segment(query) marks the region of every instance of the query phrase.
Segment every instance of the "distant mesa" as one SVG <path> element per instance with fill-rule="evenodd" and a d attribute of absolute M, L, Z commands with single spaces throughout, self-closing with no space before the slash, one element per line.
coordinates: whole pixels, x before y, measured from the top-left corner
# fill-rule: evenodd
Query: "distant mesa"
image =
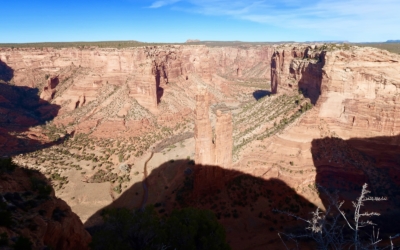
<path fill-rule="evenodd" d="M 200 42 L 200 40 L 198 39 L 189 39 L 185 42 L 188 43 L 193 43 Z"/>
<path fill-rule="evenodd" d="M 346 43 L 350 43 L 349 41 L 345 40 L 324 40 L 326 41 L 322 40 L 324 41 L 305 41 L 305 43 L 335 43 L 339 44 Z"/>
<path fill-rule="evenodd" d="M 386 43 L 400 43 L 400 40 L 387 40 Z"/>

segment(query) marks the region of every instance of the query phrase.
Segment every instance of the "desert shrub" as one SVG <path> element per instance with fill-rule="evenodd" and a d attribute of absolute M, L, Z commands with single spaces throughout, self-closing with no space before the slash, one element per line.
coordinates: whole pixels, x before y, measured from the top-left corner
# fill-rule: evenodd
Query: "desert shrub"
<path fill-rule="evenodd" d="M 66 217 L 66 211 L 61 210 L 58 206 L 57 208 L 54 209 L 52 214 L 52 218 L 53 220 L 61 222 L 62 218 L 65 217 Z"/>
<path fill-rule="evenodd" d="M 3 232 L 5 233 L 0 234 L 0 247 L 3 246 L 7 246 L 8 244 L 8 237 L 7 233 Z"/>
<path fill-rule="evenodd" d="M 12 159 L 10 158 L 0 158 L 0 174 L 3 173 L 7 172 L 11 172 L 15 170 L 16 166 L 12 161 Z"/>
<path fill-rule="evenodd" d="M 0 226 L 10 227 L 12 223 L 12 215 L 10 211 L 8 211 L 6 202 L 0 201 Z"/>
<path fill-rule="evenodd" d="M 32 189 L 38 192 L 40 196 L 44 197 L 48 197 L 51 193 L 52 192 L 52 188 L 51 186 L 47 184 L 47 182 L 36 177 L 31 177 L 30 180 Z"/>
<path fill-rule="evenodd" d="M 117 193 L 120 194 L 122 192 L 122 188 L 120 183 L 119 185 L 118 185 L 112 189 Z"/>
<path fill-rule="evenodd" d="M 22 236 L 18 237 L 18 238 L 13 246 L 13 249 L 16 250 L 28 250 L 32 249 L 32 244 L 30 240 L 29 239 Z"/>
<path fill-rule="evenodd" d="M 382 241 L 379 234 L 379 230 L 372 229 L 371 235 L 363 230 L 366 226 L 376 226 L 369 218 L 381 215 L 376 212 L 363 211 L 366 202 L 371 201 L 373 202 L 386 201 L 387 197 L 377 197 L 369 196 L 370 191 L 366 189 L 368 184 L 364 184 L 362 188 L 360 196 L 353 202 L 354 211 L 351 216 L 349 210 L 343 210 L 342 206 L 345 201 L 338 201 L 338 195 L 333 196 L 325 189 L 321 186 L 317 186 L 328 196 L 329 202 L 324 211 L 318 208 L 312 213 L 312 218 L 306 219 L 299 217 L 288 211 L 273 210 L 276 212 L 280 212 L 305 222 L 308 226 L 304 232 L 300 234 L 287 233 L 279 233 L 281 234 L 296 242 L 297 249 L 299 250 L 298 239 L 305 238 L 312 239 L 315 243 L 318 249 L 369 249 L 395 249 L 392 240 L 400 236 L 400 234 L 389 237 L 390 242 L 390 246 L 382 247 L 378 244 Z M 286 248 L 288 248 L 284 240 L 283 242 Z"/>
<path fill-rule="evenodd" d="M 121 152 L 119 155 L 119 161 L 120 163 L 124 161 L 124 156 Z"/>

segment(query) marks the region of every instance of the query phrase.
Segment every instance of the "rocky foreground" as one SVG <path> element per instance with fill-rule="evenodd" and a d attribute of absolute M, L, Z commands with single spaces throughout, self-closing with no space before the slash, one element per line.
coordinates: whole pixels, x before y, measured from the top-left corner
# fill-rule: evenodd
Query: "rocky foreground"
<path fill-rule="evenodd" d="M 154 154 L 148 165 L 149 171 L 159 175 L 150 175 L 149 204 L 162 204 L 165 211 L 187 204 L 212 209 L 226 228 L 233 247 L 239 249 L 263 247 L 276 241 L 276 230 L 284 230 L 287 221 L 274 221 L 270 210 L 275 206 L 295 210 L 324 204 L 315 187 L 316 182 L 341 191 L 344 198 L 353 198 L 353 191 L 367 181 L 375 194 L 390 197 L 383 210 L 397 207 L 399 177 L 400 121 L 396 112 L 400 107 L 400 56 L 383 50 L 344 45 L 324 44 L 311 45 L 288 44 L 267 46 L 211 47 L 200 45 L 177 45 L 113 49 L 85 48 L 0 49 L 0 147 L 3 155 L 14 156 L 22 165 L 39 170 L 52 180 L 57 196 L 65 200 L 88 227 L 97 223 L 94 214 L 107 205 L 139 207 L 142 200 L 143 165 L 152 150 Z M 183 170 L 192 167 L 194 192 L 186 197 L 205 196 L 201 205 L 189 199 L 171 204 L 185 178 L 177 169 Z M 239 190 L 256 181 L 254 201 L 243 205 L 233 202 L 232 208 L 227 208 L 230 200 L 248 200 L 231 193 L 230 188 L 235 184 Z M 291 201 L 271 201 L 269 192 L 260 190 L 282 190 L 282 195 L 290 194 Z M 205 195 L 211 186 L 214 191 L 220 189 L 220 199 L 227 204 L 215 206 L 214 197 Z M 187 164 L 194 159 L 198 163 L 220 167 L 206 170 Z M 258 181 L 241 180 L 228 184 L 240 174 Z M 168 163 L 177 164 L 176 169 L 170 170 Z"/>

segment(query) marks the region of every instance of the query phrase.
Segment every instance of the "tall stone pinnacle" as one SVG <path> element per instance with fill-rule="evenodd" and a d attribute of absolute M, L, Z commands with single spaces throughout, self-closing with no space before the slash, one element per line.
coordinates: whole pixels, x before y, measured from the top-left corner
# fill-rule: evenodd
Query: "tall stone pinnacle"
<path fill-rule="evenodd" d="M 214 157 L 212 137 L 212 132 L 211 123 L 209 117 L 209 99 L 207 91 L 203 88 L 199 88 L 196 97 L 195 125 L 195 163 L 203 165 L 210 165 L 214 164 Z"/>
<path fill-rule="evenodd" d="M 232 164 L 232 154 L 233 142 L 232 135 L 233 131 L 232 122 L 232 116 L 230 112 L 224 112 L 220 110 L 217 111 L 217 118 L 215 128 L 215 141 L 213 142 L 213 137 L 210 119 L 209 116 L 209 97 L 206 89 L 199 88 L 196 98 L 195 125 L 195 163 L 203 165 L 214 165 L 226 168 L 230 168 Z"/>

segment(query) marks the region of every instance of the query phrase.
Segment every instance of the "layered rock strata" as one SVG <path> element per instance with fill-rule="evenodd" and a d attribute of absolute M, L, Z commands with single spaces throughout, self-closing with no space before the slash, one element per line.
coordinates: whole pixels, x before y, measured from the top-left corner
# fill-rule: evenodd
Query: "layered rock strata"
<path fill-rule="evenodd" d="M 195 123 L 195 163 L 203 165 L 214 165 L 215 162 L 214 147 L 212 139 L 212 132 L 211 123 L 209 117 L 209 100 L 208 93 L 203 88 L 196 97 Z"/>
<path fill-rule="evenodd" d="M 232 113 L 225 111 L 217 110 L 216 114 L 217 118 L 215 128 L 215 165 L 225 168 L 229 169 L 232 165 L 233 136 Z"/>
<path fill-rule="evenodd" d="M 205 165 L 210 165 L 219 166 L 223 168 L 230 168 L 232 164 L 232 150 L 233 144 L 232 133 L 233 135 L 232 117 L 231 113 L 226 111 L 217 110 L 216 115 L 217 117 L 215 127 L 215 134 L 214 141 L 209 114 L 209 103 L 208 94 L 205 89 L 201 89 L 196 97 L 195 138 L 195 160 L 196 164 Z"/>
<path fill-rule="evenodd" d="M 40 98 L 43 100 L 47 102 L 51 100 L 52 100 L 56 91 L 56 87 L 59 83 L 59 79 L 58 76 L 56 76 L 48 78 L 47 83 L 47 84 L 43 89 L 42 93 L 40 94 Z"/>
<path fill-rule="evenodd" d="M 225 75 L 231 77 L 260 77 L 268 79 L 270 68 L 269 61 L 273 51 L 270 46 L 242 48 L 209 48 L 205 46 L 178 46 L 173 46 L 130 48 L 120 50 L 116 49 L 98 49 L 94 48 L 84 49 L 75 48 L 55 49 L 51 48 L 37 49 L 0 49 L 0 60 L 13 70 L 13 82 L 17 85 L 35 87 L 40 83 L 46 74 L 53 74 L 66 71 L 72 71 L 77 68 L 84 69 L 85 74 L 74 75 L 75 80 L 56 101 L 60 103 L 70 100 L 77 100 L 82 96 L 86 96 L 89 102 L 97 98 L 93 91 L 97 92 L 104 85 L 120 85 L 127 84 L 130 96 L 134 97 L 140 104 L 149 109 L 155 109 L 160 101 L 163 88 L 167 87 L 167 83 L 176 81 L 182 77 L 188 79 L 191 74 L 196 74 L 204 81 L 211 82 L 214 74 Z"/>

